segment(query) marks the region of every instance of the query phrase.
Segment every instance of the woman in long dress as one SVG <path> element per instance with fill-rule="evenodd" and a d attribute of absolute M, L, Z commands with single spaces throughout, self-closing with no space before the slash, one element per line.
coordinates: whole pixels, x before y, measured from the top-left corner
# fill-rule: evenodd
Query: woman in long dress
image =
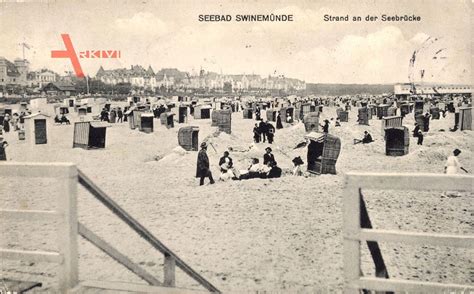
<path fill-rule="evenodd" d="M 8 145 L 9 144 L 5 141 L 4 141 L 2 136 L 0 136 L 0 161 L 6 161 L 7 159 L 5 150 Z"/>
<path fill-rule="evenodd" d="M 279 112 L 277 115 L 276 122 L 276 128 L 278 129 L 282 129 L 283 127 L 281 119 Z"/>
<path fill-rule="evenodd" d="M 445 167 L 445 174 L 457 174 L 462 170 L 467 173 L 468 173 L 468 171 L 462 167 L 458 159 L 458 155 L 462 152 L 458 149 L 453 150 L 453 155 L 449 156 L 446 162 Z M 446 196 L 451 198 L 456 197 L 460 197 L 461 193 L 458 191 L 445 191 L 444 193 L 443 191 L 443 196 Z"/>
<path fill-rule="evenodd" d="M 458 149 L 456 149 L 453 151 L 453 155 L 449 156 L 446 162 L 445 167 L 445 173 L 448 174 L 458 174 L 460 171 L 461 170 L 465 171 L 467 174 L 467 170 L 462 167 L 458 159 L 458 155 L 462 152 Z"/>

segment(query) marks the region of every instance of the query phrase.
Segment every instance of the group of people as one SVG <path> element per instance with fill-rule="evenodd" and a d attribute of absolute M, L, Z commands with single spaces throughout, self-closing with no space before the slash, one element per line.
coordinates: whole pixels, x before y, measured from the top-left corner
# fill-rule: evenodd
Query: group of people
<path fill-rule="evenodd" d="M 2 127 L 3 125 L 3 131 L 7 133 L 10 131 L 11 127 L 12 127 L 14 131 L 18 130 L 23 129 L 24 123 L 24 117 L 30 114 L 30 113 L 25 111 L 21 111 L 20 114 L 16 113 L 16 112 L 11 115 L 11 117 L 9 113 L 6 113 L 4 117 Z"/>
<path fill-rule="evenodd" d="M 273 143 L 275 131 L 275 127 L 270 123 L 268 121 L 264 121 L 260 119 L 260 121 L 259 122 L 255 124 L 255 126 L 253 130 L 253 134 L 254 142 L 257 143 L 263 142 L 264 144 L 268 139 L 268 143 L 271 144 Z"/>
<path fill-rule="evenodd" d="M 161 114 L 166 112 L 168 109 L 164 105 L 160 105 L 156 107 L 152 110 L 155 118 L 160 118 Z"/>
<path fill-rule="evenodd" d="M 235 180 L 242 180 L 256 178 L 276 178 L 281 177 L 282 169 L 278 166 L 274 156 L 270 147 L 267 147 L 264 155 L 263 156 L 263 165 L 258 158 L 253 158 L 248 168 L 244 170 L 237 170 L 235 167 L 228 151 L 225 151 L 219 161 L 220 173 L 220 180 L 225 181 L 230 179 Z M 196 177 L 200 179 L 199 185 L 204 185 L 205 178 L 209 178 L 210 184 L 214 184 L 215 182 L 210 169 L 210 164 L 207 152 L 207 143 L 203 142 L 201 145 L 201 149 L 198 153 L 197 160 L 197 164 Z"/>
<path fill-rule="evenodd" d="M 277 112 L 276 123 L 276 128 L 278 129 L 282 129 L 283 127 L 282 121 L 281 118 L 280 112 Z M 291 117 L 290 113 L 286 113 L 285 123 L 291 123 L 293 122 L 293 118 Z"/>
<path fill-rule="evenodd" d="M 59 115 L 56 115 L 54 119 L 55 121 L 55 123 L 64 124 L 62 123 L 69 124 L 70 124 L 70 120 L 66 117 L 64 113 L 60 115 L 62 116 L 60 118 Z"/>
<path fill-rule="evenodd" d="M 100 120 L 102 121 L 116 123 L 126 121 L 126 116 L 124 120 L 124 113 L 121 107 L 113 108 L 109 111 L 108 109 L 104 107 L 101 112 L 100 115 Z"/>

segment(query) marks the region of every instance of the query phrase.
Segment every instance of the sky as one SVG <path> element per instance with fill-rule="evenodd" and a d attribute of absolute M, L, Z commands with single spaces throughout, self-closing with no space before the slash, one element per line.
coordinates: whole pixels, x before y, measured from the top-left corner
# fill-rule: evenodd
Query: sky
<path fill-rule="evenodd" d="M 288 0 L 284 1 L 250 0 L 221 1 L 217 0 L 191 1 L 179 0 L 171 1 L 86 1 L 44 1 L 40 3 L 0 3 L 0 55 L 11 60 L 22 56 L 22 41 L 32 46 L 26 53 L 26 58 L 30 60 L 32 69 L 48 68 L 62 74 L 73 69 L 68 59 L 51 59 L 51 50 L 63 50 L 64 46 L 60 34 L 66 33 L 70 35 L 76 51 L 105 49 L 121 51 L 121 59 L 79 59 L 86 74 L 94 76 L 101 64 L 107 70 L 137 64 L 156 69 L 171 67 L 194 73 L 201 69 L 227 74 L 285 75 L 314 83 L 386 83 L 407 82 L 410 70 L 414 72 L 414 82 L 460 83 L 469 85 L 472 80 L 471 19 L 472 2 L 455 0 L 383 1 L 324 1 Z M 235 22 L 236 14 L 273 14 L 293 14 L 294 22 Z M 378 21 L 344 22 L 326 22 L 323 15 L 342 16 L 378 16 Z M 384 15 L 416 15 L 422 17 L 420 22 L 383 22 L 379 19 Z M 230 22 L 199 22 L 199 16 L 207 14 L 231 15 L 234 20 Z M 418 48 L 415 65 L 410 69 L 409 60 Z M 425 42 L 429 37 L 436 42 Z"/>

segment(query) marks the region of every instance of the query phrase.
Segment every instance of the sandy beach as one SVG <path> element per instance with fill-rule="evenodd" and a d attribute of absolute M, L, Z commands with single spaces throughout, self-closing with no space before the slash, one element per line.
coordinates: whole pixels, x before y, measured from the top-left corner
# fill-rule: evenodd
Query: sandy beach
<path fill-rule="evenodd" d="M 349 114 L 349 122 L 343 122 L 341 127 L 330 126 L 330 133 L 339 137 L 343 145 L 336 165 L 337 175 L 295 177 L 290 174 L 293 158 L 300 155 L 306 163 L 306 148 L 294 149 L 306 133 L 302 122 L 277 130 L 272 148 L 276 159 L 284 174 L 282 178 L 223 182 L 199 187 L 195 174 L 197 152 L 187 152 L 178 146 L 177 135 L 179 127 L 190 125 L 199 126 L 199 141 L 206 140 L 214 146 L 207 149 L 215 179 L 219 176 L 218 160 L 224 151 L 231 147 L 230 155 L 238 169 L 246 169 L 251 157 L 262 158 L 267 143 L 253 144 L 252 131 L 255 120 L 242 119 L 242 112 L 232 114 L 232 134 L 218 133 L 209 120 L 194 120 L 191 116 L 186 124 L 177 124 L 169 130 L 155 118 L 155 132 L 148 134 L 129 129 L 128 123 L 112 124 L 107 130 L 106 149 L 86 150 L 72 147 L 74 125 L 53 125 L 49 130 L 53 139 L 46 145 L 28 146 L 25 141 L 19 141 L 16 132 L 5 133 L 8 161 L 72 162 L 129 213 L 137 219 L 168 247 L 224 293 L 290 293 L 341 292 L 343 284 L 342 237 L 342 198 L 344 174 L 350 171 L 443 173 L 445 161 L 455 147 L 461 149 L 460 161 L 467 170 L 474 171 L 473 152 L 474 136 L 472 131 L 449 132 L 454 123 L 454 113 L 431 121 L 422 146 L 416 145 L 416 138 L 410 137 L 410 154 L 399 157 L 386 156 L 380 120 L 372 119 L 369 126 L 357 125 L 357 108 L 353 107 Z M 375 228 L 474 235 L 473 211 L 474 199 L 472 194 L 463 194 L 455 198 L 445 197 L 439 192 L 364 191 L 370 217 Z M 425 281 L 473 284 L 474 251 L 456 248 L 427 246 L 418 247 L 393 243 L 381 245 L 390 277 Z M 79 188 L 78 201 L 79 221 L 112 244 L 123 253 L 162 279 L 163 257 L 82 188 Z M 0 179 L 3 209 L 54 209 L 58 182 L 53 179 L 34 179 L 26 181 L 19 179 Z M 6 222 L 2 221 L 0 247 L 15 249 L 55 250 L 56 238 L 53 223 Z M 79 260 L 80 280 L 96 279 L 145 283 L 83 239 L 79 238 Z M 43 282 L 43 287 L 34 291 L 51 293 L 56 282 L 55 266 L 50 264 L 2 261 L 0 271 L 1 276 Z M 176 286 L 186 288 L 203 289 L 178 269 Z M 362 261 L 364 275 L 373 275 L 374 267 L 365 244 Z M 362 137 L 366 129 L 376 141 L 366 145 L 353 145 L 353 139 Z M 336 118 L 335 107 L 325 107 L 319 120 Z M 404 118 L 403 123 L 412 131 L 414 120 L 412 112 Z M 68 116 L 73 122 L 80 120 L 74 111 Z"/>

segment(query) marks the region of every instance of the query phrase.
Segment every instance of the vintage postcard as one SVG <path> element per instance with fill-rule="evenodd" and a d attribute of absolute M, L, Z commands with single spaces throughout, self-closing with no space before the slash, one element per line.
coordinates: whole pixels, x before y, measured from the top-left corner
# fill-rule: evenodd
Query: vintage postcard
<path fill-rule="evenodd" d="M 472 130 L 472 0 L 336 0 L 195 0 L 63 0 L 0 0 L 0 294 L 34 293 L 474 293 L 474 221 L 474 134 Z"/>

